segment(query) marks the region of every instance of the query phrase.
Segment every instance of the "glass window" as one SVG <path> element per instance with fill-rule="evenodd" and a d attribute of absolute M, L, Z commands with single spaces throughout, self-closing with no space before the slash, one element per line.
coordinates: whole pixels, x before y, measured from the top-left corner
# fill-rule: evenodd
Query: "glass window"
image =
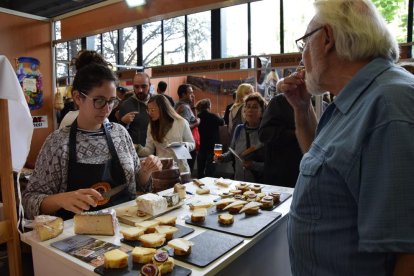
<path fill-rule="evenodd" d="M 56 54 L 56 60 L 61 61 L 69 61 L 68 50 L 68 43 L 66 42 L 62 43 L 60 43 L 56 44 L 55 48 Z"/>
<path fill-rule="evenodd" d="M 118 43 L 118 31 L 114 30 L 116 31 L 107 32 L 102 34 L 103 52 L 103 56 L 105 60 L 115 66 L 117 63 Z"/>
<path fill-rule="evenodd" d="M 69 61 L 73 61 L 71 60 L 76 57 L 78 53 L 81 49 L 81 40 L 79 39 L 75 40 L 73 40 L 68 42 L 69 49 L 68 54 L 69 52 Z M 73 66 L 69 66 L 69 74 L 70 76 L 74 76 L 75 74 L 75 67 Z"/>
<path fill-rule="evenodd" d="M 68 63 L 64 63 L 58 62 L 56 64 L 56 76 L 57 78 L 66 77 L 68 76 Z"/>
<path fill-rule="evenodd" d="M 128 27 L 130 28 L 126 28 L 119 30 L 120 42 L 119 48 L 120 52 L 120 57 L 119 64 L 122 65 L 133 65 L 133 66 L 137 65 L 137 31 L 136 27 Z"/>
<path fill-rule="evenodd" d="M 56 21 L 54 22 L 55 32 L 55 40 L 57 40 L 61 39 L 61 21 Z"/>
<path fill-rule="evenodd" d="M 182 17 L 177 17 L 169 19 L 164 21 L 164 65 L 171 64 L 176 64 L 185 62 L 185 16 L 180 16 Z"/>
<path fill-rule="evenodd" d="M 204 12 L 188 15 L 187 18 L 188 22 L 187 26 L 188 38 L 188 62 L 196 61 L 205 60 L 211 59 L 211 11 L 206 11 L 208 12 Z"/>
<path fill-rule="evenodd" d="M 408 11 L 408 0 L 396 0 L 392 1 L 376 0 L 371 1 L 374 3 L 380 12 L 387 22 L 390 29 L 397 39 L 399 43 L 403 43 L 407 42 L 407 33 Z"/>
<path fill-rule="evenodd" d="M 143 47 L 143 66 L 148 67 L 154 66 L 158 66 L 162 65 L 161 62 L 161 53 L 162 55 L 161 48 L 161 21 L 150 23 L 142 24 Z"/>
<path fill-rule="evenodd" d="M 284 10 L 284 53 L 298 52 L 295 42 L 295 40 L 301 37 L 305 34 L 307 26 L 314 15 L 313 1 L 307 0 L 299 0 L 291 1 L 283 0 Z M 300 9 L 297 8 L 300 7 Z"/>
<path fill-rule="evenodd" d="M 97 35 L 86 37 L 86 49 L 89 50 L 93 50 L 99 53 L 101 53 L 101 46 L 102 44 L 101 35 L 99 34 Z"/>
<path fill-rule="evenodd" d="M 247 8 L 247 4 L 243 4 L 241 5 L 233 6 L 221 9 L 221 54 L 222 58 L 241 56 L 244 56 L 248 54 L 248 35 Z"/>
<path fill-rule="evenodd" d="M 280 53 L 280 10 L 279 1 L 271 0 L 262 0 L 264 1 L 252 2 L 251 4 L 251 54 L 256 55 L 271 54 Z"/>

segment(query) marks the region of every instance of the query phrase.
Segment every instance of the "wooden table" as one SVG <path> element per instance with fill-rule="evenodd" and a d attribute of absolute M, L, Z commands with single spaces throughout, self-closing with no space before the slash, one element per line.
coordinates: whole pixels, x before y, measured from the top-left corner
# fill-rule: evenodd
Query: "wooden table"
<path fill-rule="evenodd" d="M 282 213 L 282 217 L 268 226 L 252 238 L 247 238 L 239 245 L 206 267 L 202 268 L 198 267 L 176 260 L 176 264 L 192 270 L 192 275 L 250 275 L 254 272 L 255 275 L 278 275 L 287 276 L 291 275 L 286 231 L 287 219 L 286 215 L 289 211 L 291 202 L 290 198 L 272 211 Z M 22 241 L 32 246 L 34 272 L 38 276 L 57 275 L 61 276 L 68 275 L 97 275 L 93 272 L 94 267 L 50 246 L 51 243 L 74 235 L 72 220 L 65 221 L 64 230 L 62 234 L 56 238 L 44 242 L 40 242 L 34 231 L 25 233 L 21 237 Z M 187 204 L 196 200 L 211 201 L 217 198 L 219 194 L 229 190 L 229 188 L 219 186 L 214 183 L 215 178 L 204 178 L 201 180 L 211 190 L 211 194 L 201 196 L 195 195 L 196 186 L 191 183 L 186 184 L 187 191 L 194 194 L 186 199 L 185 204 L 181 208 L 174 210 L 168 214 L 177 215 L 177 224 L 185 225 L 196 230 L 185 238 L 189 239 L 203 233 L 207 229 L 186 224 L 183 219 L 191 213 Z M 93 236 L 94 238 L 120 245 L 121 234 L 113 236 Z M 273 186 L 273 188 L 280 192 L 293 193 L 293 188 L 277 187 Z M 128 202 L 119 206 L 135 205 L 135 202 Z M 233 189 L 237 181 L 234 181 L 230 188 Z M 121 228 L 127 226 L 120 224 Z"/>

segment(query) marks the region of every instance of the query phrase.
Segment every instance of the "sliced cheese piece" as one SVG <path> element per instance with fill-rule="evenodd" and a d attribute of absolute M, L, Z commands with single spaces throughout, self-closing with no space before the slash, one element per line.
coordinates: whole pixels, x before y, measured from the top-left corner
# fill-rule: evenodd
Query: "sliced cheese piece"
<path fill-rule="evenodd" d="M 236 200 L 235 202 L 231 203 L 224 208 L 223 210 L 228 210 L 226 209 L 232 208 L 238 206 L 247 204 L 247 201 L 241 200 Z"/>
<path fill-rule="evenodd" d="M 62 218 L 53 216 L 45 215 L 39 215 L 41 216 L 36 216 L 34 221 L 35 229 L 41 241 L 43 241 L 51 239 L 56 237 L 62 233 L 64 225 L 63 220 Z"/>
<path fill-rule="evenodd" d="M 138 240 L 139 236 L 143 235 L 146 229 L 147 228 L 141 227 L 131 227 L 123 229 L 120 232 L 126 240 Z"/>
<path fill-rule="evenodd" d="M 196 192 L 198 195 L 210 194 L 210 190 L 207 188 L 198 188 L 197 187 Z"/>
<path fill-rule="evenodd" d="M 152 258 L 157 250 L 154 248 L 139 247 L 135 247 L 132 251 L 131 256 L 132 254 L 133 261 L 134 263 L 138 263 L 145 264 L 151 262 Z"/>
<path fill-rule="evenodd" d="M 262 204 L 263 203 L 256 202 L 252 201 L 254 202 L 250 202 L 243 206 L 243 208 L 238 212 L 240 213 L 244 212 L 250 209 L 259 209 Z"/>
<path fill-rule="evenodd" d="M 150 234 L 145 234 L 141 236 L 140 237 L 139 239 L 143 247 L 149 247 L 153 248 L 161 246 L 165 243 L 166 239 L 165 237 L 166 235 L 165 234 L 157 233 L 152 233 Z"/>
<path fill-rule="evenodd" d="M 190 210 L 201 209 L 199 208 L 203 209 L 207 209 L 215 205 L 211 202 L 193 202 L 195 203 L 190 203 L 189 206 Z"/>
<path fill-rule="evenodd" d="M 127 266 L 128 264 L 128 254 L 118 249 L 115 249 L 104 253 L 104 267 L 107 268 L 122 268 Z"/>
<path fill-rule="evenodd" d="M 160 225 L 166 225 L 175 226 L 177 217 L 175 216 L 171 216 L 165 215 L 167 216 L 161 216 L 154 219 L 159 222 Z"/>
<path fill-rule="evenodd" d="M 179 238 L 169 241 L 167 245 L 172 248 L 174 249 L 174 254 L 177 255 L 188 255 L 190 252 L 193 244 L 192 242 L 182 238 Z"/>
<path fill-rule="evenodd" d="M 173 226 L 164 225 L 160 225 L 155 228 L 156 233 L 161 233 L 166 235 L 166 240 L 171 240 L 173 236 L 179 229 Z"/>

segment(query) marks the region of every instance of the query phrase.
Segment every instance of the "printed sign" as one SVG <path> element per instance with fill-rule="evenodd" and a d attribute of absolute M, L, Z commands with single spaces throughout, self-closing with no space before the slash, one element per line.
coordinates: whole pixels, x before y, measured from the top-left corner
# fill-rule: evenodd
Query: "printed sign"
<path fill-rule="evenodd" d="M 47 116 L 32 116 L 33 122 L 34 129 L 35 128 L 48 128 L 48 120 Z"/>
<path fill-rule="evenodd" d="M 199 62 L 173 65 L 154 67 L 152 69 L 152 77 L 158 77 L 176 75 L 180 75 L 205 72 L 223 71 L 236 70 L 240 70 L 240 59 L 225 59 L 227 60 L 213 61 Z"/>
<path fill-rule="evenodd" d="M 299 53 L 295 54 L 288 54 L 272 55 L 271 58 L 271 67 L 288 67 L 297 66 L 300 62 L 302 58 L 302 55 Z"/>

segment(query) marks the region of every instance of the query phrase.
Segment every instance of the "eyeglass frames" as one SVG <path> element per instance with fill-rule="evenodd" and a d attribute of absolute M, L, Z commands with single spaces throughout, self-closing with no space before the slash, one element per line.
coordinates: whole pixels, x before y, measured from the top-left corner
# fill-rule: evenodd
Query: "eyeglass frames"
<path fill-rule="evenodd" d="M 300 38 L 296 40 L 295 41 L 295 42 L 300 53 L 302 53 L 306 45 L 306 41 L 305 39 L 316 33 L 318 31 L 324 28 L 324 26 L 322 26 L 306 34 Z"/>
<path fill-rule="evenodd" d="M 83 96 L 92 100 L 93 101 L 93 105 L 95 109 L 100 109 L 104 108 L 108 103 L 109 108 L 112 109 L 116 107 L 119 103 L 119 99 L 117 98 L 110 98 L 109 100 L 105 100 L 107 99 L 103 97 L 99 97 L 93 98 L 89 96 L 82 92 L 79 93 L 83 95 Z"/>

